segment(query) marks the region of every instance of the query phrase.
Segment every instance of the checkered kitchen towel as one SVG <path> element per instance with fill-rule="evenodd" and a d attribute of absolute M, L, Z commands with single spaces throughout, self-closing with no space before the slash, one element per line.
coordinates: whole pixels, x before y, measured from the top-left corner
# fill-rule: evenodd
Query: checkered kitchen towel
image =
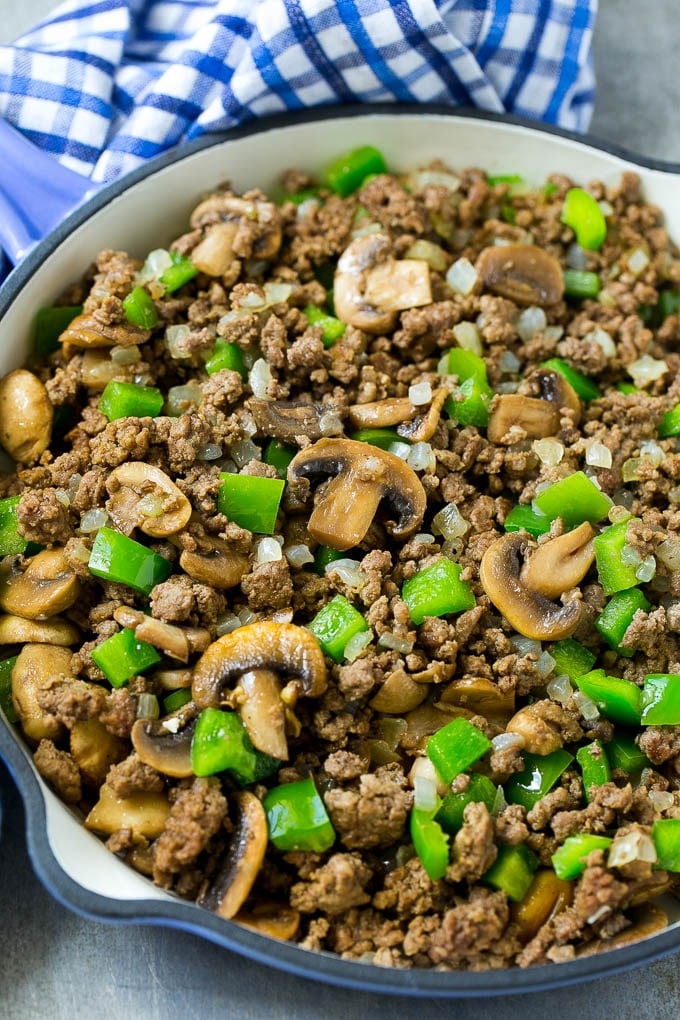
<path fill-rule="evenodd" d="M 360 101 L 433 102 L 512 112 L 578 130 L 587 128 L 593 104 L 591 41 L 598 0 L 339 0 L 67 0 L 47 19 L 12 45 L 0 47 L 0 115 L 66 166 L 96 181 L 109 181 L 179 142 L 280 111 Z"/>

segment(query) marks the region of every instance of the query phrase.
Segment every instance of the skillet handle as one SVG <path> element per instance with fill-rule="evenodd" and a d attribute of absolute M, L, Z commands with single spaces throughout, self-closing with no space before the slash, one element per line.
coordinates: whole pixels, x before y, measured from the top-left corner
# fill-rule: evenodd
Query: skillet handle
<path fill-rule="evenodd" d="M 6 121 L 0 118 L 0 152 L 2 156 L 2 171 L 0 175 L 0 245 L 12 263 L 16 265 L 34 245 L 53 229 L 72 211 L 101 186 L 62 166 L 52 157 L 36 146 Z"/>

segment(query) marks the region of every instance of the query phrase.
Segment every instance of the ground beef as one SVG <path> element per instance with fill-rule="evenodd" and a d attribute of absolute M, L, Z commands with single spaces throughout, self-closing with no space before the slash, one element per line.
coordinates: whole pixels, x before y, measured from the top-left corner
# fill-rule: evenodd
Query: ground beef
<path fill-rule="evenodd" d="M 132 753 L 124 760 L 111 766 L 106 777 L 106 783 L 113 791 L 117 797 L 125 798 L 140 792 L 161 793 L 165 788 L 165 782 L 161 774 L 141 761 L 136 753 Z"/>
<path fill-rule="evenodd" d="M 465 808 L 463 826 L 456 834 L 453 843 L 452 862 L 447 869 L 446 876 L 447 880 L 453 882 L 465 881 L 472 883 L 480 879 L 491 866 L 496 858 L 498 852 L 494 840 L 494 825 L 488 810 L 484 804 L 472 802 Z"/>
<path fill-rule="evenodd" d="M 36 693 L 36 700 L 43 710 L 53 716 L 70 729 L 76 721 L 96 718 L 102 710 L 106 699 L 106 692 L 97 685 L 69 677 L 55 676 L 45 681 Z"/>
<path fill-rule="evenodd" d="M 322 911 L 330 915 L 340 914 L 353 907 L 362 905 L 370 901 L 370 896 L 364 889 L 373 874 L 357 854 L 335 853 L 324 865 L 313 872 L 307 881 L 293 885 L 290 895 L 291 905 L 303 913 L 314 913 Z"/>
<path fill-rule="evenodd" d="M 442 919 L 440 927 L 432 933 L 428 954 L 433 963 L 456 967 L 464 963 L 483 965 L 489 953 L 507 961 L 514 955 L 517 947 L 512 938 L 503 938 L 509 917 L 507 900 L 504 894 L 476 887 L 471 892 L 468 900 L 446 911 Z"/>
<path fill-rule="evenodd" d="M 55 489 L 25 489 L 17 508 L 18 532 L 28 541 L 44 545 L 58 544 L 65 545 L 73 533 L 74 528 L 67 504 L 59 499 Z"/>
<path fill-rule="evenodd" d="M 396 765 L 379 766 L 375 772 L 362 775 L 357 789 L 331 789 L 325 795 L 324 799 L 332 821 L 338 832 L 341 840 L 348 849 L 356 849 L 388 845 L 398 840 L 403 833 L 412 799 L 412 793 L 407 789 L 403 772 Z"/>
<path fill-rule="evenodd" d="M 194 862 L 223 824 L 227 814 L 227 801 L 221 791 L 219 781 L 213 777 L 195 779 L 189 784 L 179 789 L 162 832 L 153 845 L 154 880 L 163 885 L 167 885 L 170 876 L 185 869 Z"/>
<path fill-rule="evenodd" d="M 82 796 L 81 778 L 77 764 L 69 753 L 56 747 L 52 740 L 42 738 L 33 756 L 33 761 L 38 771 L 43 777 L 67 803 L 76 803 L 80 801 Z"/>
<path fill-rule="evenodd" d="M 241 590 L 248 600 L 249 606 L 254 612 L 266 608 L 279 609 L 287 607 L 292 602 L 293 588 L 287 561 L 282 559 L 257 565 L 252 572 L 244 577 L 241 582 Z"/>

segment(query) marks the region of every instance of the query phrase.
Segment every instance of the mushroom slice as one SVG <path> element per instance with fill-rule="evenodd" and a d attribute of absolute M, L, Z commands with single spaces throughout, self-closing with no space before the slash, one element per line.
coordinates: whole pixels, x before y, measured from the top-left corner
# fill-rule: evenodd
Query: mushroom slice
<path fill-rule="evenodd" d="M 211 196 L 199 204 L 191 214 L 191 228 L 206 227 L 211 233 L 215 226 L 235 228 L 230 242 L 234 256 L 258 259 L 272 259 L 278 254 L 282 241 L 282 221 L 278 207 L 260 193 L 241 196 L 227 192 Z M 196 265 L 194 248 L 190 258 Z"/>
<path fill-rule="evenodd" d="M 127 797 L 118 797 L 109 785 L 103 784 L 99 791 L 99 799 L 85 818 L 84 825 L 88 830 L 110 836 L 122 829 L 130 829 L 134 837 L 144 839 L 154 839 L 161 835 L 170 812 L 170 805 L 166 795 L 161 793 L 143 791 L 137 792 Z"/>
<path fill-rule="evenodd" d="M 533 245 L 514 244 L 510 245 L 495 245 L 485 248 L 481 253 L 476 264 L 477 273 L 487 289 L 520 305 L 538 305 L 543 307 L 553 305 L 562 298 L 564 289 L 562 269 L 556 258 L 540 247 Z"/>
<path fill-rule="evenodd" d="M 582 581 L 593 562 L 595 557 L 593 542 L 595 531 L 587 521 L 573 530 L 539 545 L 535 551 L 525 562 L 520 572 L 520 580 L 528 588 L 548 598 L 556 598 L 577 585 Z"/>
<path fill-rule="evenodd" d="M 166 474 L 157 467 L 140 462 L 129 461 L 114 469 L 105 481 L 110 497 L 106 504 L 106 509 L 118 527 L 128 534 L 136 527 L 149 536 L 156 538 L 163 538 L 181 531 L 188 523 L 192 513 L 191 505 L 188 499 Z"/>
<path fill-rule="evenodd" d="M 221 590 L 226 590 L 235 586 L 249 569 L 250 564 L 247 556 L 234 552 L 232 547 L 219 539 L 211 538 L 212 549 L 205 551 L 195 551 L 185 550 L 181 553 L 179 563 L 182 570 L 195 580 Z"/>
<path fill-rule="evenodd" d="M 283 940 L 293 940 L 299 928 L 301 917 L 300 912 L 283 903 L 271 902 L 258 904 L 250 911 L 239 911 L 233 919 L 238 923 L 268 937 Z"/>
<path fill-rule="evenodd" d="M 390 427 L 410 420 L 416 415 L 416 409 L 407 397 L 394 397 L 381 400 L 351 405 L 348 410 L 349 420 L 353 428 L 357 429 Z"/>
<path fill-rule="evenodd" d="M 121 346 L 126 347 L 144 343 L 151 337 L 151 330 L 136 327 L 127 321 L 113 324 L 104 324 L 98 320 L 94 314 L 82 313 L 71 321 L 71 322 L 58 338 L 64 347 L 89 348 Z"/>
<path fill-rule="evenodd" d="M 548 401 L 558 409 L 567 408 L 573 412 L 575 425 L 579 423 L 582 412 L 581 401 L 574 389 L 561 373 L 548 369 L 542 368 L 533 373 L 529 381 L 531 383 L 535 381 L 538 386 L 541 398 Z"/>
<path fill-rule="evenodd" d="M 445 387 L 439 387 L 434 393 L 427 411 L 415 415 L 412 420 L 401 424 L 396 428 L 399 435 L 413 442 L 428 442 L 434 434 L 439 423 L 443 406 L 449 394 L 449 390 Z"/>
<path fill-rule="evenodd" d="M 208 228 L 203 238 L 191 252 L 191 259 L 194 266 L 201 272 L 213 277 L 220 277 L 225 273 L 235 259 L 233 244 L 238 228 L 236 222 L 223 222 L 214 224 Z"/>
<path fill-rule="evenodd" d="M 428 263 L 421 260 L 406 259 L 399 261 L 391 256 L 391 240 L 387 234 L 375 233 L 356 237 L 339 257 L 334 282 L 334 303 L 336 315 L 343 321 L 373 335 L 388 332 L 393 328 L 399 310 L 431 304 L 432 298 Z"/>
<path fill-rule="evenodd" d="M 127 754 L 127 743 L 110 732 L 98 718 L 76 720 L 70 729 L 69 737 L 71 753 L 84 779 L 92 785 L 98 787 L 105 782 L 110 766 L 122 760 Z"/>
<path fill-rule="evenodd" d="M 76 643 L 80 637 L 80 633 L 77 627 L 68 621 L 54 616 L 46 621 L 30 620 L 14 615 L 1 615 L 0 620 L 0 644 L 29 643 L 41 643 L 59 646 L 69 646 Z"/>
<path fill-rule="evenodd" d="M 559 431 L 560 424 L 558 408 L 546 400 L 517 394 L 504 394 L 495 396 L 487 427 L 487 436 L 490 442 L 497 444 L 510 445 L 524 438 L 536 439 L 554 435 Z"/>
<path fill-rule="evenodd" d="M 163 775 L 179 778 L 193 776 L 191 757 L 191 745 L 196 723 L 195 717 L 183 726 L 180 716 L 175 715 L 159 721 L 155 720 L 137 719 L 132 728 L 130 738 L 133 746 L 140 760 Z M 172 724 L 177 720 L 177 726 Z"/>
<path fill-rule="evenodd" d="M 15 461 L 32 464 L 38 459 L 50 443 L 53 419 L 53 406 L 44 385 L 38 377 L 26 369 L 17 369 L 0 379 L 0 443 Z"/>
<path fill-rule="evenodd" d="M 485 552 L 480 565 L 480 579 L 486 593 L 492 602 L 514 628 L 522 635 L 537 640 L 557 640 L 570 636 L 578 625 L 581 614 L 581 603 L 575 598 L 562 605 L 553 604 L 543 595 L 528 587 L 520 577 L 521 567 L 520 556 L 525 547 L 526 537 L 520 533 L 508 533 L 494 542 Z"/>
<path fill-rule="evenodd" d="M 114 612 L 114 618 L 120 625 L 134 630 L 136 638 L 149 644 L 181 662 L 187 662 L 193 652 L 204 652 L 210 644 L 211 633 L 205 628 L 187 627 L 183 628 L 146 615 L 142 612 L 126 606 L 120 606 Z"/>
<path fill-rule="evenodd" d="M 425 490 L 414 471 L 398 457 L 377 447 L 347 439 L 323 439 L 301 451 L 292 460 L 288 469 L 288 479 L 296 481 L 305 476 L 314 482 L 330 475 L 332 479 L 318 491 L 308 526 L 309 533 L 320 543 L 338 550 L 346 550 L 360 543 L 369 529 L 379 505 L 383 499 L 396 515 L 396 521 L 388 521 L 386 527 L 389 534 L 398 539 L 407 537 L 416 531 L 422 522 L 426 506 Z"/>
<path fill-rule="evenodd" d="M 428 694 L 428 688 L 426 684 L 416 682 L 403 669 L 397 669 L 387 676 L 376 695 L 369 702 L 370 706 L 376 711 L 390 714 L 401 715 L 413 710 L 425 700 Z"/>
<path fill-rule="evenodd" d="M 254 794 L 244 791 L 235 796 L 238 811 L 233 830 L 231 843 L 224 862 L 210 888 L 198 898 L 198 904 L 226 919 L 234 918 L 248 897 L 262 865 L 267 847 L 268 831 L 266 816 L 262 804 Z"/>
<path fill-rule="evenodd" d="M 9 614 L 33 620 L 45 620 L 71 607 L 79 596 L 80 586 L 75 573 L 68 563 L 63 548 L 45 549 L 26 561 L 24 569 L 17 569 L 17 561 L 8 556 L 0 566 L 0 608 Z"/>
<path fill-rule="evenodd" d="M 322 427 L 322 418 L 327 415 L 339 416 L 340 410 L 339 405 L 316 403 L 289 402 L 280 400 L 266 400 L 253 397 L 247 403 L 260 433 L 287 442 L 295 442 L 298 437 L 306 437 L 312 441 L 317 440 L 328 434 Z M 338 424 L 338 431 L 342 431 L 342 425 Z"/>
<path fill-rule="evenodd" d="M 502 691 L 497 684 L 487 678 L 479 677 L 455 679 L 445 687 L 440 696 L 442 702 L 466 708 L 476 714 L 491 718 L 503 717 L 508 718 L 515 712 L 515 695 L 514 690 Z"/>
<path fill-rule="evenodd" d="M 291 708 L 291 684 L 287 685 L 283 711 L 273 705 L 273 676 L 278 687 L 283 677 L 292 680 L 302 694 L 315 698 L 325 691 L 327 682 L 324 656 L 315 638 L 307 629 L 288 623 L 264 621 L 247 625 L 219 638 L 207 650 L 195 666 L 192 687 L 193 700 L 198 708 L 218 707 L 222 704 L 235 704 L 255 748 L 285 760 L 288 756 L 285 740 L 285 707 Z M 239 688 L 231 693 L 225 689 L 228 683 L 240 681 Z M 273 746 L 277 746 L 277 752 L 268 751 Z M 264 718 L 256 718 L 261 711 Z M 260 746 L 260 739 L 265 743 L 265 747 Z M 280 686 L 277 697 L 281 700 Z"/>
<path fill-rule="evenodd" d="M 62 723 L 49 713 L 45 712 L 39 704 L 37 696 L 44 682 L 54 675 L 69 673 L 72 654 L 68 648 L 52 646 L 45 644 L 26 644 L 19 654 L 11 673 L 11 686 L 12 702 L 23 731 L 28 739 L 37 742 L 44 738 L 56 740 L 63 734 L 64 730 Z"/>

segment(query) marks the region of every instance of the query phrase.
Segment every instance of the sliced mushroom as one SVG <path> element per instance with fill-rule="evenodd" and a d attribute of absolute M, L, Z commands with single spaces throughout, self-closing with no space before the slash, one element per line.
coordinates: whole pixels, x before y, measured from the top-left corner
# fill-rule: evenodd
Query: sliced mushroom
<path fill-rule="evenodd" d="M 170 805 L 165 793 L 141 791 L 126 797 L 118 797 L 106 783 L 100 787 L 98 800 L 86 817 L 84 823 L 85 827 L 91 831 L 107 835 L 111 835 L 122 829 L 130 829 L 134 837 L 147 840 L 156 839 L 164 829 L 170 810 Z"/>
<path fill-rule="evenodd" d="M 298 932 L 301 918 L 300 912 L 292 908 L 287 903 L 267 902 L 255 905 L 249 912 L 240 911 L 233 917 L 234 921 L 263 935 L 280 940 L 292 940 Z"/>
<path fill-rule="evenodd" d="M 54 675 L 69 673 L 72 654 L 67 648 L 41 644 L 26 644 L 19 653 L 11 674 L 11 687 L 12 703 L 24 733 L 29 740 L 37 742 L 44 738 L 58 740 L 64 731 L 63 724 L 41 707 L 38 701 L 38 694 L 44 682 Z"/>
<path fill-rule="evenodd" d="M 248 407 L 251 412 L 260 433 L 287 442 L 294 442 L 300 437 L 305 437 L 313 441 L 317 440 L 330 433 L 323 427 L 331 415 L 338 417 L 338 431 L 343 431 L 339 415 L 341 409 L 339 405 L 316 403 L 288 402 L 280 400 L 266 400 L 252 397 L 248 402 Z"/>
<path fill-rule="evenodd" d="M 244 790 L 234 797 L 238 811 L 233 830 L 231 843 L 224 862 L 210 888 L 197 899 L 198 904 L 226 919 L 234 918 L 248 897 L 264 860 L 268 841 L 268 828 L 264 808 L 256 796 Z"/>
<path fill-rule="evenodd" d="M 435 433 L 441 417 L 441 412 L 449 394 L 448 387 L 439 387 L 434 392 L 429 406 L 425 412 L 419 410 L 412 420 L 398 425 L 397 431 L 400 436 L 414 442 L 428 442 Z"/>
<path fill-rule="evenodd" d="M 537 871 L 527 893 L 522 900 L 511 905 L 511 915 L 521 940 L 524 944 L 534 937 L 546 922 L 571 904 L 573 896 L 573 883 L 559 878 L 552 869 L 542 869 Z"/>
<path fill-rule="evenodd" d="M 573 530 L 541 544 L 525 562 L 520 572 L 520 580 L 528 588 L 548 598 L 556 598 L 577 585 L 582 581 L 593 562 L 595 557 L 593 542 L 595 531 L 587 521 Z"/>
<path fill-rule="evenodd" d="M 81 381 L 84 387 L 94 392 L 102 392 L 110 381 L 119 378 L 123 375 L 122 366 L 112 360 L 109 350 L 102 348 L 92 348 L 85 351 L 82 356 Z"/>
<path fill-rule="evenodd" d="M 510 445 L 525 438 L 534 439 L 555 435 L 560 429 L 559 409 L 546 400 L 514 393 L 497 395 L 493 401 L 487 428 L 487 437 L 489 441 L 498 444 Z"/>
<path fill-rule="evenodd" d="M 394 397 L 381 400 L 351 405 L 348 410 L 349 421 L 353 428 L 358 429 L 381 428 L 391 427 L 411 420 L 415 415 L 417 410 L 407 397 Z"/>
<path fill-rule="evenodd" d="M 524 741 L 524 749 L 530 753 L 542 756 L 550 754 L 562 747 L 564 742 L 560 727 L 562 722 L 563 710 L 553 702 L 544 699 L 537 702 L 524 706 L 509 720 L 506 726 L 506 732 L 521 736 Z"/>
<path fill-rule="evenodd" d="M 134 326 L 126 320 L 122 322 L 107 324 L 101 322 L 94 314 L 82 313 L 71 321 L 71 322 L 58 338 L 66 350 L 70 347 L 87 349 L 92 348 L 121 346 L 128 347 L 145 343 L 151 337 L 151 331 Z"/>
<path fill-rule="evenodd" d="M 415 682 L 403 669 L 397 669 L 387 676 L 376 695 L 368 702 L 375 711 L 391 714 L 401 715 L 413 710 L 425 700 L 428 694 L 427 684 Z"/>
<path fill-rule="evenodd" d="M 369 333 L 378 334 L 390 331 L 396 322 L 398 312 L 404 309 L 426 305 L 432 302 L 429 267 L 425 261 L 412 259 L 396 260 L 391 253 L 391 239 L 384 233 L 372 233 L 355 238 L 340 256 L 334 280 L 334 303 L 336 315 L 343 321 Z"/>
<path fill-rule="evenodd" d="M 251 565 L 247 556 L 235 552 L 229 544 L 217 538 L 212 538 L 210 550 L 195 551 L 185 550 L 181 553 L 179 563 L 183 571 L 195 580 L 221 590 L 227 590 L 238 584 Z"/>
<path fill-rule="evenodd" d="M 111 765 L 122 760 L 127 755 L 127 743 L 110 732 L 98 718 L 76 720 L 70 728 L 69 739 L 71 754 L 77 764 L 83 779 L 93 786 L 99 787 L 105 780 Z"/>
<path fill-rule="evenodd" d="M 441 701 L 466 708 L 476 714 L 491 718 L 504 717 L 508 718 L 513 714 L 515 707 L 515 695 L 513 690 L 502 691 L 498 685 L 491 680 L 481 677 L 455 679 L 443 689 L 440 696 Z"/>
<path fill-rule="evenodd" d="M 36 461 L 49 445 L 53 421 L 53 407 L 43 383 L 31 372 L 24 369 L 17 369 L 0 379 L 0 443 L 11 457 L 18 462 L 31 463 Z"/>
<path fill-rule="evenodd" d="M 476 264 L 477 273 L 487 289 L 520 305 L 538 305 L 544 307 L 553 305 L 562 298 L 564 290 L 563 274 L 558 260 L 542 248 L 534 245 L 514 244 L 510 245 L 492 245 L 481 252 Z"/>
<path fill-rule="evenodd" d="M 191 745 L 196 723 L 195 709 L 192 705 L 193 717 L 187 721 L 187 714 L 181 710 L 162 720 L 150 720 L 138 719 L 133 725 L 130 738 L 133 746 L 140 760 L 163 775 L 179 778 L 184 778 L 193 775 L 191 756 Z"/>
<path fill-rule="evenodd" d="M 63 548 L 43 550 L 23 563 L 8 557 L 0 565 L 0 607 L 5 613 L 33 620 L 46 620 L 71 607 L 79 596 L 80 586 L 75 573 L 68 563 Z"/>
<path fill-rule="evenodd" d="M 220 277 L 225 274 L 227 270 L 236 258 L 233 247 L 238 228 L 236 222 L 221 222 L 208 227 L 202 239 L 191 253 L 191 259 L 194 266 L 200 271 L 212 277 Z"/>
<path fill-rule="evenodd" d="M 1 615 L 0 620 L 0 644 L 41 643 L 62 646 L 69 646 L 76 643 L 80 638 L 80 632 L 74 624 L 58 617 L 53 617 L 44 621 L 30 620 L 14 615 Z"/>
<path fill-rule="evenodd" d="M 107 511 L 119 529 L 128 534 L 136 527 L 149 536 L 156 538 L 163 538 L 181 531 L 188 523 L 193 510 L 188 499 L 163 471 L 156 467 L 142 462 L 129 461 L 112 470 L 106 481 L 106 487 L 110 497 L 106 504 Z"/>
<path fill-rule="evenodd" d="M 285 760 L 287 756 L 283 716 L 278 708 L 272 710 L 270 679 L 260 676 L 264 671 L 273 674 L 279 685 L 283 677 L 290 680 L 285 693 L 279 690 L 279 699 L 283 694 L 285 707 L 292 707 L 297 692 L 313 698 L 321 696 L 327 685 L 325 660 L 317 641 L 309 631 L 293 624 L 264 621 L 243 626 L 215 641 L 202 656 L 195 667 L 192 688 L 193 699 L 199 709 L 229 704 L 236 705 L 254 746 L 259 750 Z M 239 687 L 230 693 L 226 688 L 229 683 L 240 681 Z M 257 710 L 264 705 L 266 711 L 262 714 Z M 259 674 L 254 677 L 243 678 L 252 673 Z M 276 753 L 285 750 L 285 754 Z"/>
<path fill-rule="evenodd" d="M 181 662 L 187 662 L 191 654 L 205 651 L 210 644 L 211 634 L 206 628 L 182 627 L 167 623 L 126 606 L 120 606 L 114 612 L 114 618 L 121 626 L 133 629 L 138 640 L 144 641 Z"/>
<path fill-rule="evenodd" d="M 384 501 L 396 515 L 396 521 L 388 521 L 385 526 L 389 534 L 398 539 L 407 537 L 416 531 L 422 522 L 426 506 L 425 490 L 414 471 L 398 457 L 377 447 L 346 439 L 323 439 L 298 453 L 288 467 L 288 479 L 295 480 L 305 477 L 314 482 L 331 475 L 331 480 L 318 491 L 308 526 L 309 533 L 320 543 L 338 550 L 346 550 L 360 543 L 370 526 L 380 503 Z"/>
<path fill-rule="evenodd" d="M 557 605 L 527 586 L 520 578 L 521 565 L 520 555 L 524 550 L 527 540 L 523 533 L 508 533 L 494 542 L 486 551 L 480 564 L 480 579 L 486 593 L 492 602 L 514 628 L 522 635 L 537 640 L 558 640 L 570 636 L 578 625 L 581 614 L 581 602 L 575 597 L 563 605 Z"/>
<path fill-rule="evenodd" d="M 277 255 L 282 243 L 282 225 L 280 212 L 276 206 L 261 195 L 237 196 L 227 192 L 212 196 L 199 204 L 191 215 L 191 227 L 206 229 L 205 237 L 191 253 L 192 262 L 202 271 L 212 276 L 222 276 L 236 258 L 271 259 Z"/>
<path fill-rule="evenodd" d="M 561 373 L 549 369 L 541 368 L 532 374 L 529 383 L 536 382 L 541 398 L 548 401 L 557 409 L 568 408 L 573 412 L 573 419 L 575 424 L 579 423 L 582 411 L 580 399 L 574 389 Z"/>

